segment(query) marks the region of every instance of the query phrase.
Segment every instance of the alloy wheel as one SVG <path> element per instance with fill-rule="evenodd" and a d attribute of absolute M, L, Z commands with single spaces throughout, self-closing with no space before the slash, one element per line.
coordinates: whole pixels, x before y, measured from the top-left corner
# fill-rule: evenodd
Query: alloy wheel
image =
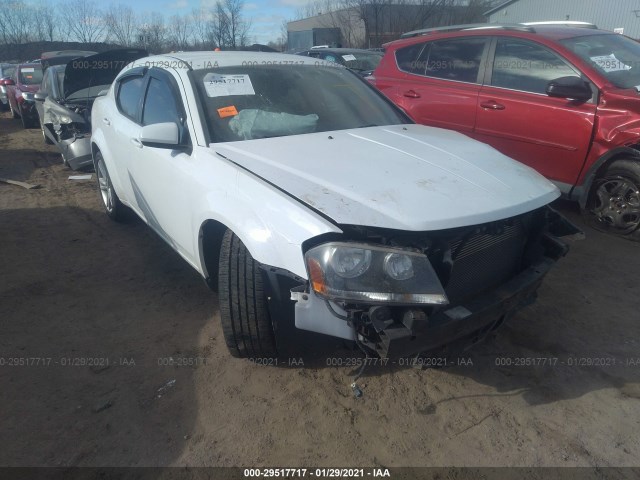
<path fill-rule="evenodd" d="M 591 211 L 602 228 L 624 235 L 634 231 L 640 226 L 640 186 L 635 184 L 632 180 L 619 176 L 602 178 L 596 186 L 593 205 Z"/>
<path fill-rule="evenodd" d="M 99 159 L 96 172 L 98 179 L 100 190 L 102 200 L 104 205 L 108 212 L 112 212 L 114 207 L 113 188 L 105 166 L 103 160 Z"/>

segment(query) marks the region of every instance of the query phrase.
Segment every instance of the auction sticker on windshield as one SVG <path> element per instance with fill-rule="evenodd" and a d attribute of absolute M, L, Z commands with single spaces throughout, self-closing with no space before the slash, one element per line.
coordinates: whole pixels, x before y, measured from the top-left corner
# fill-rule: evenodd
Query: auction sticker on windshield
<path fill-rule="evenodd" d="M 608 55 L 591 57 L 591 60 L 594 62 L 607 73 L 617 71 L 628 70 L 632 67 L 627 65 L 621 61 L 616 58 L 614 54 L 610 54 Z"/>
<path fill-rule="evenodd" d="M 255 92 L 248 74 L 236 74 L 228 75 L 209 73 L 203 79 L 204 84 L 208 97 L 215 97 L 237 95 L 255 95 Z"/>

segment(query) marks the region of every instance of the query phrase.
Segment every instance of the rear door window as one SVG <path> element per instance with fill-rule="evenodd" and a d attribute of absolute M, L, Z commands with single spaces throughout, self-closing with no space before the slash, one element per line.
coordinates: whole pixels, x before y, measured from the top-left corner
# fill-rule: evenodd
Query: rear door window
<path fill-rule="evenodd" d="M 424 43 L 421 43 L 398 49 L 395 53 L 396 60 L 399 70 L 410 73 L 417 74 L 422 74 L 425 70 L 419 68 L 417 61 L 420 54 L 425 45 Z"/>
<path fill-rule="evenodd" d="M 432 42 L 424 49 L 418 60 L 418 67 L 424 71 L 420 74 L 430 77 L 472 83 L 477 83 L 482 57 L 487 39 L 475 37 Z"/>

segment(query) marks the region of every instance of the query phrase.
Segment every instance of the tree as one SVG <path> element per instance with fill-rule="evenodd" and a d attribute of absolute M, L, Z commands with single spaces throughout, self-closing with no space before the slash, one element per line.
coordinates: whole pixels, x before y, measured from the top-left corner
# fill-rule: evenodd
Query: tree
<path fill-rule="evenodd" d="M 190 23 L 187 17 L 179 15 L 174 15 L 170 18 L 167 31 L 168 40 L 174 50 L 183 50 L 187 49 L 189 45 L 190 29 Z"/>
<path fill-rule="evenodd" d="M 155 11 L 143 17 L 139 25 L 138 34 L 138 45 L 139 45 L 147 50 L 151 53 L 160 53 L 164 50 L 167 37 L 167 30 L 164 24 L 164 17 Z"/>
<path fill-rule="evenodd" d="M 194 8 L 192 11 L 190 21 L 191 41 L 195 47 L 205 50 L 208 49 L 212 49 L 214 46 L 208 34 L 210 18 L 209 12 L 202 8 Z"/>
<path fill-rule="evenodd" d="M 70 36 L 76 40 L 83 43 L 94 43 L 103 40 L 106 27 L 101 10 L 97 6 L 92 0 L 73 0 L 65 5 L 65 13 L 62 17 L 66 26 Z"/>
<path fill-rule="evenodd" d="M 130 6 L 118 4 L 119 5 L 111 5 L 106 12 L 104 17 L 106 26 L 107 38 L 111 39 L 116 43 L 124 47 L 130 47 L 134 45 L 135 41 L 135 35 L 139 28 L 138 19 L 132 8 Z"/>
<path fill-rule="evenodd" d="M 230 48 L 234 49 L 246 45 L 248 41 L 250 27 L 250 23 L 245 20 L 242 13 L 244 2 L 243 0 L 218 0 L 212 10 L 207 12 L 209 19 L 207 23 L 206 36 L 211 44 L 223 48 Z"/>
<path fill-rule="evenodd" d="M 32 39 L 31 34 L 33 23 L 33 9 L 22 0 L 6 0 L 0 3 L 0 35 L 4 44 L 20 45 Z"/>
<path fill-rule="evenodd" d="M 248 38 L 248 33 L 250 25 L 243 17 L 242 12 L 244 5 L 244 0 L 224 0 L 224 7 L 226 10 L 228 21 L 229 42 L 231 47 L 235 49 L 235 48 L 246 45 Z"/>
<path fill-rule="evenodd" d="M 60 19 L 56 9 L 47 1 L 41 1 L 33 8 L 34 26 L 35 26 L 36 38 L 39 41 L 46 41 L 53 42 L 57 37 L 59 27 Z"/>
<path fill-rule="evenodd" d="M 219 0 L 215 5 L 214 10 L 210 13 L 211 17 L 208 23 L 208 37 L 213 46 L 224 48 L 229 46 L 229 19 L 223 4 Z"/>

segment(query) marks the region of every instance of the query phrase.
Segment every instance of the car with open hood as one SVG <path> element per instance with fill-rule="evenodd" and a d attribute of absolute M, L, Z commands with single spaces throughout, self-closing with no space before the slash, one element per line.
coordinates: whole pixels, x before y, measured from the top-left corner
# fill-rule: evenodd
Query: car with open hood
<path fill-rule="evenodd" d="M 138 49 L 120 49 L 100 53 L 81 51 L 46 52 L 42 56 L 41 63 L 44 73 L 39 89 L 34 95 L 44 142 L 56 145 L 61 152 L 64 164 L 75 170 L 93 166 L 90 144 L 91 126 L 90 120 L 92 104 L 97 97 L 108 89 L 111 83 L 124 66 L 136 59 L 146 56 L 148 52 Z"/>
<path fill-rule="evenodd" d="M 568 249 L 563 238 L 581 233 L 548 205 L 561 194 L 553 184 L 533 170 L 458 132 L 417 125 L 355 72 L 333 63 L 292 55 L 238 52 L 196 52 L 141 58 L 121 72 L 107 94 L 95 100 L 92 112 L 92 149 L 101 200 L 109 217 L 123 221 L 131 210 L 144 221 L 219 292 L 220 317 L 227 347 L 235 357 L 270 358 L 294 344 L 291 335 L 305 330 L 354 342 L 367 352 L 385 357 L 414 355 L 458 340 L 471 342 L 502 324 L 513 312 L 532 301 L 545 274 Z"/>

